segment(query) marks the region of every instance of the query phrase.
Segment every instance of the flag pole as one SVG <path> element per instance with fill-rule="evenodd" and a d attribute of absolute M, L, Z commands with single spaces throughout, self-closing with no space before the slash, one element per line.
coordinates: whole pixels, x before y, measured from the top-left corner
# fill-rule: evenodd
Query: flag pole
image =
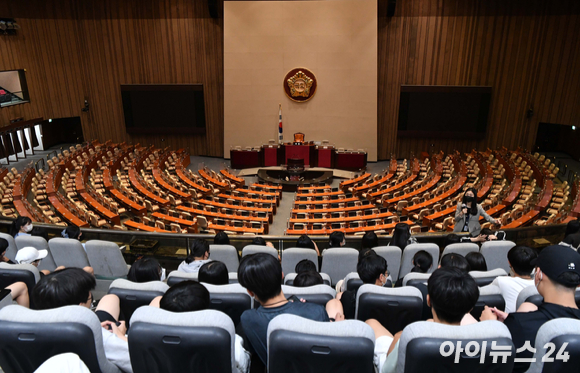
<path fill-rule="evenodd" d="M 278 128 L 279 136 L 278 135 L 279 144 L 282 144 L 283 142 L 283 128 L 282 119 L 281 102 L 279 105 L 279 124 Z"/>

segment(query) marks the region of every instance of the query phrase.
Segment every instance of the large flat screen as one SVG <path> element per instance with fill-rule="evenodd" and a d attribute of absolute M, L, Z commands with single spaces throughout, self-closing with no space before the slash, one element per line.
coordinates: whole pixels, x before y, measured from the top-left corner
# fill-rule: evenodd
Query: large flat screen
<path fill-rule="evenodd" d="M 154 134 L 158 135 L 169 134 L 204 134 L 206 130 L 205 116 L 204 93 L 202 84 L 191 84 L 183 85 L 178 84 L 174 85 L 121 85 L 121 90 L 126 129 L 127 133 L 136 134 Z"/>
<path fill-rule="evenodd" d="M 398 130 L 398 136 L 403 137 L 452 138 L 465 138 L 474 139 L 483 138 L 486 131 L 492 91 L 492 87 L 456 86 L 414 86 L 406 85 L 401 87 Z"/>

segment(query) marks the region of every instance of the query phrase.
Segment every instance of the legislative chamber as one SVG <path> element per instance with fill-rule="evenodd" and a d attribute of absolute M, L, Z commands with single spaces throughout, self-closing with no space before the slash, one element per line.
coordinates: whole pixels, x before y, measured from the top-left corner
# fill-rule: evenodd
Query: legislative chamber
<path fill-rule="evenodd" d="M 564 373 L 580 371 L 580 26 L 579 0 L 308 0 L 235 0 L 77 1 L 31 0 L 0 2 L 0 226 L 0 373 L 340 373 L 344 372 L 413 373 Z"/>

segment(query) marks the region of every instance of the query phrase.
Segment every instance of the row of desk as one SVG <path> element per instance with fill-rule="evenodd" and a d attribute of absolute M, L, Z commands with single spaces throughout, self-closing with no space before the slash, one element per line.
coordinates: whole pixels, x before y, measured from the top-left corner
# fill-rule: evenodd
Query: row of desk
<path fill-rule="evenodd" d="M 364 169 L 367 164 L 367 153 L 355 151 L 348 152 L 342 151 L 337 151 L 333 146 L 319 146 L 312 144 L 295 145 L 290 143 L 279 145 L 265 145 L 259 149 L 246 150 L 232 148 L 230 152 L 231 168 L 238 169 L 287 165 L 289 159 L 302 159 L 305 166 L 316 167 L 333 168 L 349 170 L 357 170 Z"/>

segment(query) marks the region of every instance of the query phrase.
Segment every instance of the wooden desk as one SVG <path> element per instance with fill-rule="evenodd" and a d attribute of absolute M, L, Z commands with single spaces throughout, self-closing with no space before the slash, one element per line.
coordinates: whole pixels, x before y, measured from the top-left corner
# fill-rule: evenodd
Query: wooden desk
<path fill-rule="evenodd" d="M 205 194 L 209 194 L 211 191 L 207 188 L 199 185 L 187 177 L 183 171 L 183 170 L 176 167 L 176 173 L 180 179 L 184 182 L 189 186 L 199 191 L 200 193 Z"/>
<path fill-rule="evenodd" d="M 133 168 L 129 168 L 129 179 L 132 186 L 141 194 L 153 202 L 162 206 L 165 207 L 169 205 L 170 201 L 162 198 L 154 194 L 140 184 L 137 178 L 136 173 L 137 171 Z"/>
<path fill-rule="evenodd" d="M 427 191 L 434 187 L 438 183 L 441 178 L 441 175 L 435 175 L 429 183 L 422 187 L 414 191 L 401 196 L 389 199 L 383 202 L 383 207 L 388 207 L 391 205 L 403 200 L 414 197 Z"/>
<path fill-rule="evenodd" d="M 454 214 L 456 210 L 456 206 L 453 206 L 433 214 L 423 217 L 423 226 L 425 226 L 432 227 L 434 223 L 440 219 L 448 217 L 448 215 Z"/>
<path fill-rule="evenodd" d="M 261 166 L 261 152 L 253 150 L 241 150 L 230 149 L 230 158 L 231 168 L 235 169 L 256 168 Z"/>
<path fill-rule="evenodd" d="M 301 230 L 287 229 L 286 232 L 287 235 L 300 235 L 304 234 L 313 235 L 328 235 L 335 231 L 340 231 L 346 234 L 353 234 L 359 232 L 363 232 L 381 230 L 393 229 L 398 223 L 391 223 L 387 224 L 378 225 L 370 226 L 366 226 L 354 228 L 332 229 L 325 228 L 321 229 L 305 229 Z M 409 221 L 405 221 L 406 224 L 412 225 L 413 223 Z"/>
<path fill-rule="evenodd" d="M 189 227 L 190 228 L 194 228 L 197 232 L 197 222 L 194 218 L 194 220 L 189 220 L 178 218 L 168 215 L 157 212 L 153 212 L 151 216 L 171 223 L 175 223 L 181 226 Z"/>
<path fill-rule="evenodd" d="M 357 192 L 361 193 L 367 190 L 383 184 L 389 181 L 395 174 L 394 172 L 392 173 L 390 172 L 386 175 L 385 175 L 380 179 L 368 184 L 365 184 L 358 186 L 354 188 L 354 191 Z"/>
<path fill-rule="evenodd" d="M 290 218 L 289 223 L 302 223 L 306 224 L 313 223 L 337 223 L 359 221 L 379 219 L 382 219 L 394 216 L 394 214 L 390 212 L 383 213 L 370 215 L 357 216 L 338 218 L 309 219 L 309 218 L 306 219 Z"/>
<path fill-rule="evenodd" d="M 197 171 L 206 181 L 210 182 L 215 186 L 224 189 L 229 187 L 226 183 L 219 180 L 215 178 L 210 174 L 209 174 L 203 169 L 201 169 Z"/>
<path fill-rule="evenodd" d="M 303 213 L 307 212 L 314 213 L 322 213 L 341 212 L 354 211 L 378 208 L 372 204 L 367 204 L 369 205 L 355 206 L 346 207 L 330 208 L 318 208 L 314 209 L 310 208 L 304 209 L 292 209 L 292 213 Z"/>
<path fill-rule="evenodd" d="M 114 223 L 112 224 L 120 225 L 120 219 L 119 215 L 109 210 L 96 200 L 89 194 L 85 192 L 79 192 L 81 198 L 86 202 L 98 213 L 102 216 L 106 218 L 108 221 Z"/>
<path fill-rule="evenodd" d="M 370 198 L 377 199 L 381 196 L 387 193 L 395 191 L 402 188 L 407 185 L 414 181 L 417 177 L 419 175 L 415 174 L 412 174 L 406 179 L 400 183 L 393 186 L 370 194 Z"/>
<path fill-rule="evenodd" d="M 113 188 L 108 191 L 122 204 L 131 210 L 132 213 L 142 216 L 147 214 L 147 210 L 145 206 L 139 204 L 133 201 L 118 190 Z"/>
<path fill-rule="evenodd" d="M 128 220 L 124 222 L 125 226 L 138 230 L 150 232 L 163 233 L 175 233 L 173 232 L 155 227 L 153 227 L 140 223 L 135 222 L 135 221 Z"/>
<path fill-rule="evenodd" d="M 516 176 L 515 180 L 512 184 L 513 188 L 509 195 L 503 200 L 503 204 L 510 205 L 514 203 L 521 191 L 522 183 L 522 179 L 518 176 Z"/>
<path fill-rule="evenodd" d="M 501 227 L 503 229 L 518 228 L 532 222 L 540 213 L 540 211 L 536 210 L 531 210 L 531 211 L 525 214 L 521 217 L 519 219 L 515 220 L 508 224 Z"/>
<path fill-rule="evenodd" d="M 231 195 L 223 194 L 225 193 L 221 193 L 217 196 L 224 199 L 231 199 L 237 201 L 243 202 L 244 201 L 255 203 L 264 204 L 270 204 L 272 207 L 272 211 L 275 215 L 277 205 L 275 200 L 266 200 L 250 198 Z"/>
<path fill-rule="evenodd" d="M 191 194 L 187 193 L 184 192 L 174 187 L 164 180 L 161 173 L 160 169 L 156 168 L 154 168 L 152 172 L 154 179 L 156 182 L 158 184 L 162 187 L 167 190 L 171 193 L 176 195 L 181 198 L 187 200 L 191 199 Z"/>
<path fill-rule="evenodd" d="M 18 215 L 30 218 L 33 221 L 37 221 L 30 213 L 26 207 L 23 201 L 24 200 L 19 200 L 13 199 L 13 204 L 18 214 Z"/>
<path fill-rule="evenodd" d="M 373 175 L 370 173 L 366 173 L 353 179 L 352 179 L 344 181 L 339 184 L 339 187 L 343 189 L 356 184 L 364 181 Z"/>
<path fill-rule="evenodd" d="M 175 209 L 202 216 L 209 218 L 208 220 L 218 219 L 229 220 L 237 220 L 251 222 L 261 222 L 265 229 L 265 233 L 268 234 L 269 221 L 268 217 L 247 216 L 237 215 L 225 214 L 218 212 L 214 212 L 203 210 L 193 208 L 184 206 L 179 206 Z"/>
<path fill-rule="evenodd" d="M 239 227 L 220 225 L 214 224 L 210 222 L 208 222 L 208 228 L 211 229 L 218 231 L 230 231 L 238 233 L 253 233 L 257 235 L 265 234 L 264 233 L 264 228 L 260 228 L 260 229 L 244 227 Z"/>
<path fill-rule="evenodd" d="M 360 201 L 358 197 L 353 197 L 349 198 L 332 200 L 330 199 L 326 200 L 298 201 L 294 201 L 295 206 L 296 205 L 317 205 L 322 204 L 341 203 L 356 202 Z"/>
<path fill-rule="evenodd" d="M 424 208 L 426 208 L 435 204 L 438 202 L 444 201 L 459 191 L 463 186 L 467 180 L 467 176 L 461 176 L 456 184 L 450 189 L 442 194 L 422 203 L 416 204 L 415 205 L 403 208 L 402 215 L 407 215 L 412 212 L 419 211 Z"/>
<path fill-rule="evenodd" d="M 75 225 L 79 227 L 89 227 L 88 223 L 80 219 L 66 208 L 55 195 L 48 197 L 49 201 L 52 205 L 63 218 L 70 223 Z"/>
<path fill-rule="evenodd" d="M 551 180 L 544 180 L 543 195 L 540 196 L 540 200 L 537 205 L 536 204 L 535 210 L 540 211 L 547 209 L 549 205 L 552 198 L 554 188 L 553 187 L 553 181 Z"/>
<path fill-rule="evenodd" d="M 220 172 L 223 176 L 227 178 L 234 183 L 240 186 L 244 186 L 245 185 L 245 181 L 244 179 L 233 175 L 225 169 L 221 169 Z"/>
<path fill-rule="evenodd" d="M 274 190 L 278 193 L 280 193 L 282 190 L 282 186 L 280 185 L 269 185 L 257 183 L 255 183 L 250 186 L 250 189 L 257 188 L 259 189 L 257 190 L 265 190 L 263 191 L 270 190 Z M 300 189 L 302 187 L 299 187 L 299 191 Z"/>

